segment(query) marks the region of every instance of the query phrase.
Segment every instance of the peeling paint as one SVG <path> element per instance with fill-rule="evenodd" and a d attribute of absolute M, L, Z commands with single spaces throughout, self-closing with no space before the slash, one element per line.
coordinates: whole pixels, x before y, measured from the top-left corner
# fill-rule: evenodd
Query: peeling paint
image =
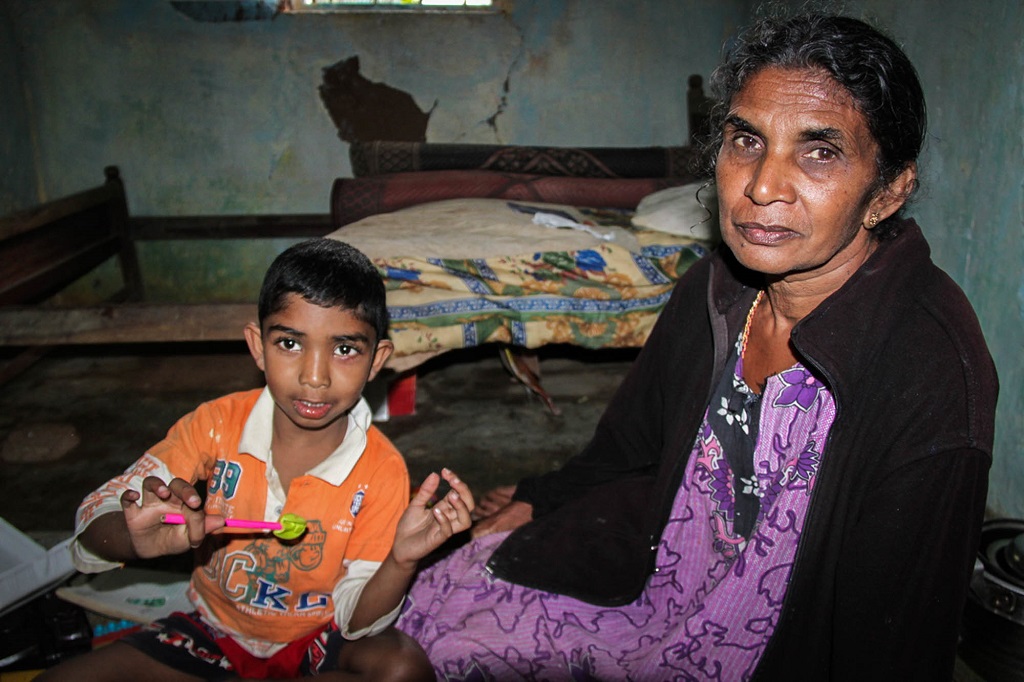
<path fill-rule="evenodd" d="M 338 131 L 339 137 L 345 142 L 379 140 L 424 142 L 431 111 L 423 112 L 408 93 L 382 83 L 370 81 L 359 73 L 360 65 L 358 55 L 343 60 L 323 69 L 323 83 L 319 88 L 320 97 Z"/>

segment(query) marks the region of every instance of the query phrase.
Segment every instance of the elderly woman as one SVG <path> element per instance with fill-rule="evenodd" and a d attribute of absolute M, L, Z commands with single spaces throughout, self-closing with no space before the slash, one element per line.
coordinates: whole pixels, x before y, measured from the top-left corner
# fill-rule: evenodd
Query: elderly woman
<path fill-rule="evenodd" d="M 439 676 L 449 679 L 816 680 L 934 680 L 951 678 L 959 620 L 983 518 L 998 381 L 975 315 L 960 289 L 932 263 L 920 227 L 900 215 L 917 182 L 917 160 L 925 130 L 925 104 L 915 70 L 895 43 L 861 21 L 831 15 L 764 21 L 745 34 L 712 79 L 719 105 L 714 167 L 724 245 L 682 278 L 653 333 L 582 453 L 553 473 L 521 481 L 509 506 L 481 522 L 475 540 L 419 576 L 398 627 L 421 643 Z"/>

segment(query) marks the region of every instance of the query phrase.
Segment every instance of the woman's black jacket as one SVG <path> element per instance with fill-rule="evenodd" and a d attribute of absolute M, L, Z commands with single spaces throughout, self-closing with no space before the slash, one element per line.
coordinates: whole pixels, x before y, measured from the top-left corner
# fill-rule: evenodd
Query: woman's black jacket
<path fill-rule="evenodd" d="M 998 385 L 995 370 L 973 310 L 958 286 L 931 262 L 928 247 L 917 224 L 909 220 L 900 236 L 882 243 L 850 280 L 795 327 L 790 338 L 800 358 L 832 389 L 838 412 L 827 442 L 779 621 L 758 665 L 756 680 L 950 680 L 960 619 L 984 513 Z M 602 417 L 589 445 L 559 471 L 521 481 L 515 497 L 533 504 L 535 520 L 512 533 L 493 555 L 487 568 L 503 579 L 601 604 L 619 605 L 637 598 L 653 568 L 654 554 L 711 393 L 754 297 L 757 280 L 739 266 L 724 247 L 694 265 L 679 282 L 640 355 Z"/>

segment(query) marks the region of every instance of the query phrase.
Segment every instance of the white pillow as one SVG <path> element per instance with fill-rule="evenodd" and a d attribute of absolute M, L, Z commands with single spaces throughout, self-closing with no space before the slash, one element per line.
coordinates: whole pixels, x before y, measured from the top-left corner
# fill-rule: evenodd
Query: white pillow
<path fill-rule="evenodd" d="M 717 196 L 714 184 L 703 181 L 664 189 L 644 197 L 639 203 L 632 219 L 633 225 L 639 228 L 664 232 L 680 236 L 706 240 L 718 240 L 720 236 Z"/>

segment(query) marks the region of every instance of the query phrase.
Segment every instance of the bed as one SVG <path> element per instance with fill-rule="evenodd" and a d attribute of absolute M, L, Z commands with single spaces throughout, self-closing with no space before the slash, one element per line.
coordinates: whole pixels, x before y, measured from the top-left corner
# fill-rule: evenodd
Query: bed
<path fill-rule="evenodd" d="M 580 149 L 378 142 L 351 146 L 357 178 L 336 179 L 332 194 L 332 238 L 349 242 L 369 255 L 384 276 L 392 321 L 391 336 L 396 348 L 388 367 L 406 374 L 440 353 L 487 344 L 495 344 L 508 370 L 543 400 L 552 414 L 560 411 L 543 388 L 534 351 L 551 343 L 592 349 L 642 347 L 678 276 L 716 244 L 713 193 L 696 169 L 695 148 Z"/>
<path fill-rule="evenodd" d="M 650 199 L 678 205 L 676 225 L 655 221 L 646 210 L 595 208 L 517 200 L 480 198 L 444 200 L 369 217 L 332 231 L 328 236 L 351 243 L 372 258 L 385 279 L 396 351 L 393 366 L 418 364 L 416 356 L 493 342 L 507 343 L 524 348 L 536 348 L 549 343 L 568 343 L 589 348 L 641 346 L 677 278 L 715 243 L 709 213 L 695 199 L 699 184 L 687 183 L 670 192 L 655 193 Z"/>

